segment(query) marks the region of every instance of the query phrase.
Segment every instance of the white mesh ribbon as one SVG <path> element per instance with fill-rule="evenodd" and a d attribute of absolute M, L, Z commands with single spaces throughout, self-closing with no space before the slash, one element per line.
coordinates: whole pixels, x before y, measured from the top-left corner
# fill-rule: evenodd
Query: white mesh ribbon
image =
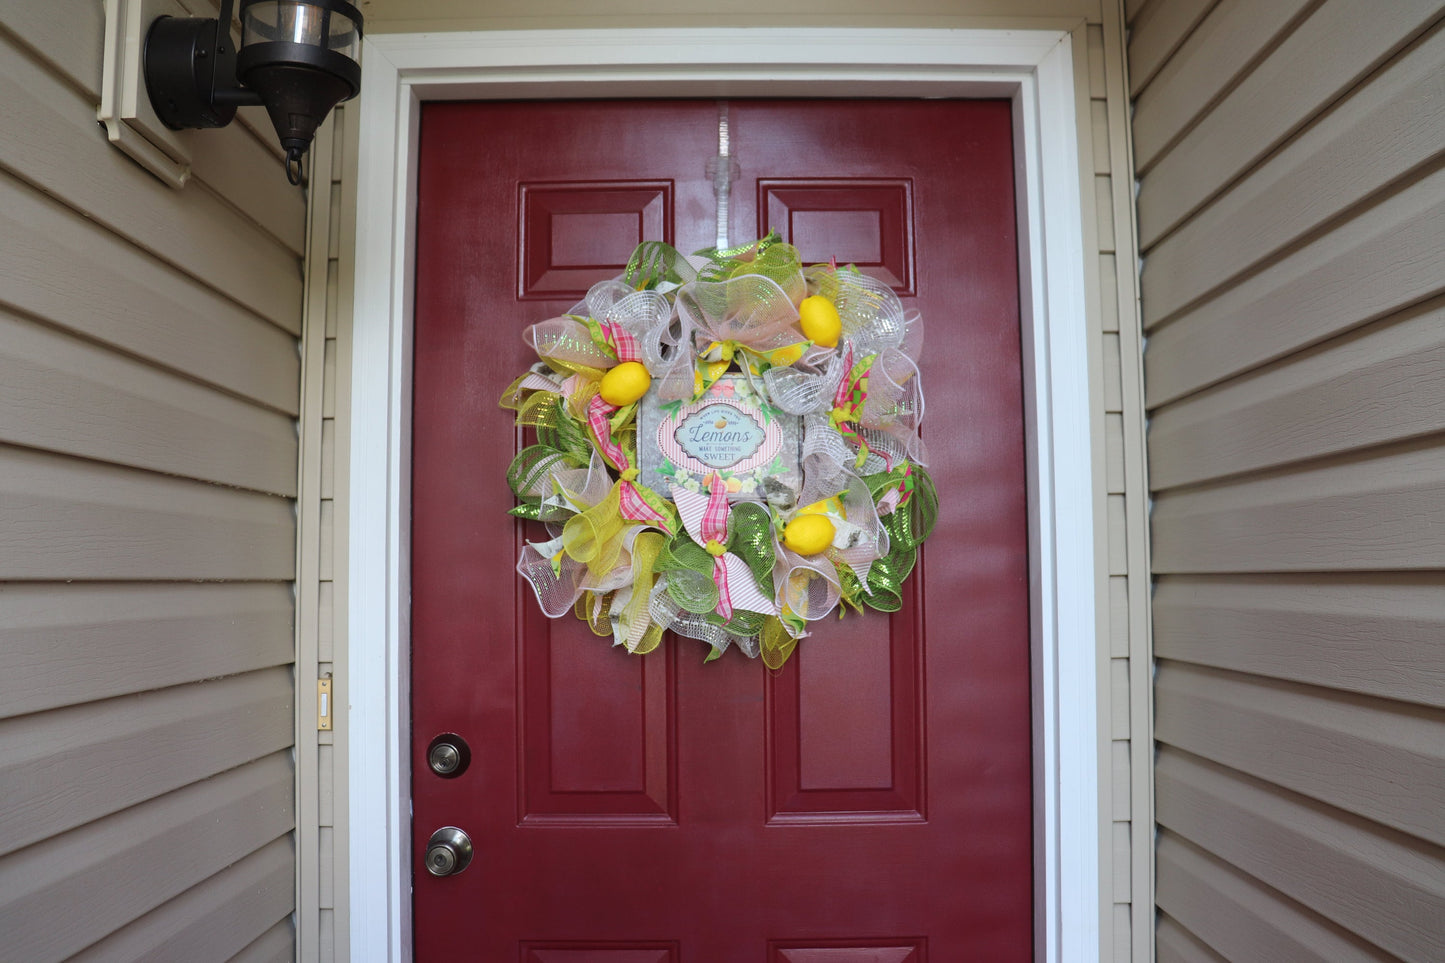
<path fill-rule="evenodd" d="M 835 608 L 841 596 L 841 588 L 834 566 L 824 558 L 802 556 L 786 548 L 780 543 L 775 543 L 777 559 L 774 569 L 775 594 L 781 606 L 810 622 L 823 618 Z"/>
<path fill-rule="evenodd" d="M 586 326 L 572 317 L 558 317 L 532 325 L 524 331 L 524 340 L 541 358 L 563 364 L 599 369 L 612 367 L 616 361 L 594 342 Z"/>
<path fill-rule="evenodd" d="M 543 613 L 551 618 L 557 618 L 571 611 L 582 591 L 581 584 L 588 569 L 562 552 L 560 536 L 551 542 L 526 544 L 523 549 L 515 570 L 531 585 Z M 553 558 L 559 558 L 560 566 L 554 571 Z"/>
<path fill-rule="evenodd" d="M 653 621 L 678 635 L 707 642 L 714 650 L 721 651 L 726 649 L 735 637 L 702 615 L 688 612 L 681 608 L 667 591 L 666 581 L 671 574 L 660 579 L 653 589 L 649 607 Z"/>
<path fill-rule="evenodd" d="M 673 313 L 672 303 L 665 295 L 653 290 L 636 291 L 620 280 L 607 280 L 594 285 L 589 291 L 584 303 L 589 316 L 603 325 L 616 324 L 636 340 L 643 356 L 638 359 L 652 372 L 663 367 L 657 344 L 660 333 L 666 331 Z"/>
<path fill-rule="evenodd" d="M 789 414 L 802 415 L 825 411 L 831 406 L 839 380 L 846 374 L 842 354 L 831 349 L 819 349 L 815 347 L 808 352 L 795 365 L 769 368 L 763 375 L 764 384 L 773 403 Z"/>
<path fill-rule="evenodd" d="M 864 427 L 886 430 L 897 429 L 906 434 L 915 433 L 924 414 L 924 400 L 917 366 L 914 361 L 896 349 L 890 349 L 881 353 L 875 360 L 869 372 L 868 395 L 861 413 L 861 423 Z"/>
<path fill-rule="evenodd" d="M 824 415 L 815 414 L 805 417 L 801 458 L 804 477 L 804 483 L 798 498 L 798 505 L 806 505 L 837 494 L 850 486 L 856 479 L 852 471 L 856 458 L 856 453 Z"/>
<path fill-rule="evenodd" d="M 706 348 L 706 342 L 736 342 L 760 352 L 793 345 L 802 339 L 797 327 L 798 313 L 795 304 L 775 281 L 759 275 L 744 275 L 718 282 L 695 281 L 680 288 L 677 299 L 678 315 L 694 333 L 699 348 Z"/>
<path fill-rule="evenodd" d="M 830 298 L 838 312 L 844 337 L 853 341 L 857 357 L 903 346 L 907 333 L 907 321 L 901 301 L 890 286 L 872 277 L 853 270 L 838 271 L 823 265 L 816 265 L 805 272 L 810 290 L 819 292 Z"/>

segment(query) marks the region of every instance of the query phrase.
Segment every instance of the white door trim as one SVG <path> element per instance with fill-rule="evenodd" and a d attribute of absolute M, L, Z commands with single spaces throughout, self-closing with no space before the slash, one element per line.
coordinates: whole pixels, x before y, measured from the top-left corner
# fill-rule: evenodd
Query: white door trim
<path fill-rule="evenodd" d="M 354 961 L 411 959 L 409 745 L 409 486 L 413 240 L 419 103 L 432 99 L 704 96 L 811 96 L 1006 97 L 1014 103 L 1029 477 L 1034 685 L 1036 957 L 1049 963 L 1094 960 L 1099 955 L 1098 707 L 1095 684 L 1096 557 L 1081 184 L 1075 54 L 1082 49 L 1080 31 L 816 28 L 685 29 L 513 31 L 382 35 L 366 40 L 359 151 L 351 399 L 348 650 L 350 945 Z"/>

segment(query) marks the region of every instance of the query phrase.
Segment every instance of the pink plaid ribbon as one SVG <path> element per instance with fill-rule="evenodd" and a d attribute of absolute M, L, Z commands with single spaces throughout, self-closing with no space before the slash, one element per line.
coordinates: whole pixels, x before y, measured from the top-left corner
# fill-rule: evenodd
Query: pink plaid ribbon
<path fill-rule="evenodd" d="M 603 455 L 622 473 L 628 472 L 631 466 L 624 450 L 612 440 L 609 416 L 618 409 L 604 401 L 600 396 L 593 396 L 588 405 L 588 422 Z M 645 500 L 631 480 L 624 478 L 618 482 L 619 512 L 625 518 L 632 521 L 661 524 L 666 529 L 668 520 Z"/>
<path fill-rule="evenodd" d="M 616 406 L 611 405 L 602 399 L 600 395 L 595 395 L 590 399 L 587 410 L 588 422 L 602 454 L 620 472 L 626 472 L 631 466 L 623 449 L 613 441 L 611 435 L 610 416 L 618 410 Z"/>
<path fill-rule="evenodd" d="M 607 341 L 614 349 L 618 362 L 636 361 L 641 362 L 642 356 L 637 339 L 618 322 L 603 320 L 599 325 L 605 336 Z"/>
<path fill-rule="evenodd" d="M 729 507 L 727 485 L 718 473 L 714 473 L 711 481 L 709 500 L 701 521 L 701 533 L 704 543 L 715 541 L 725 545 L 727 538 L 727 523 Z"/>
<path fill-rule="evenodd" d="M 714 473 L 710 488 L 710 497 L 701 521 L 700 531 L 705 545 L 715 541 L 721 545 L 726 545 L 728 510 L 727 485 L 718 473 Z M 729 588 L 727 567 L 723 554 L 718 554 L 714 560 L 714 580 L 719 589 L 720 598 L 715 612 L 724 619 L 730 619 L 732 614 L 732 602 Z"/>

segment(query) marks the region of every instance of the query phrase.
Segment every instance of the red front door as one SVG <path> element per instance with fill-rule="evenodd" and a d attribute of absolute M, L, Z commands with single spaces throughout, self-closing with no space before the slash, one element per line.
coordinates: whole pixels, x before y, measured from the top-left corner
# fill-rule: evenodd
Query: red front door
<path fill-rule="evenodd" d="M 926 324 L 924 433 L 941 502 L 939 523 L 906 590 L 902 611 L 818 622 L 778 675 L 734 651 L 706 666 L 703 643 L 673 638 L 647 657 L 628 656 L 572 618 L 548 621 L 513 568 L 523 541 L 546 536 L 510 520 L 505 468 L 521 440 L 497 398 L 534 358 L 519 337 L 524 326 L 566 312 L 595 281 L 619 274 L 636 242 L 661 238 L 688 252 L 714 243 L 714 198 L 704 165 L 717 150 L 716 102 L 436 103 L 423 109 L 417 230 L 412 575 L 412 665 L 415 937 L 418 960 L 556 963 L 900 963 L 1025 960 L 1032 957 L 1032 832 L 1027 530 L 1011 120 L 1008 103 L 983 101 L 731 102 L 734 243 L 777 229 L 812 263 L 835 257 L 888 280 Z M 422 865 L 431 831 L 451 824 L 470 834 L 476 855 L 463 874 L 436 879 Z M 457 732 L 471 747 L 470 766 L 457 778 L 439 778 L 426 765 L 433 736 Z"/>

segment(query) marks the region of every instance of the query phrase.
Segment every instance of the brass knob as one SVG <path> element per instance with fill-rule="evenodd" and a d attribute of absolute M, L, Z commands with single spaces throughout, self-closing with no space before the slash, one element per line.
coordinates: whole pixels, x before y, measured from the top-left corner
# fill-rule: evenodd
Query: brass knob
<path fill-rule="evenodd" d="M 432 876 L 442 877 L 456 875 L 464 871 L 472 859 L 473 847 L 470 839 L 465 832 L 458 828 L 449 826 L 439 829 L 433 833 L 429 839 L 424 861 L 427 870 Z"/>

